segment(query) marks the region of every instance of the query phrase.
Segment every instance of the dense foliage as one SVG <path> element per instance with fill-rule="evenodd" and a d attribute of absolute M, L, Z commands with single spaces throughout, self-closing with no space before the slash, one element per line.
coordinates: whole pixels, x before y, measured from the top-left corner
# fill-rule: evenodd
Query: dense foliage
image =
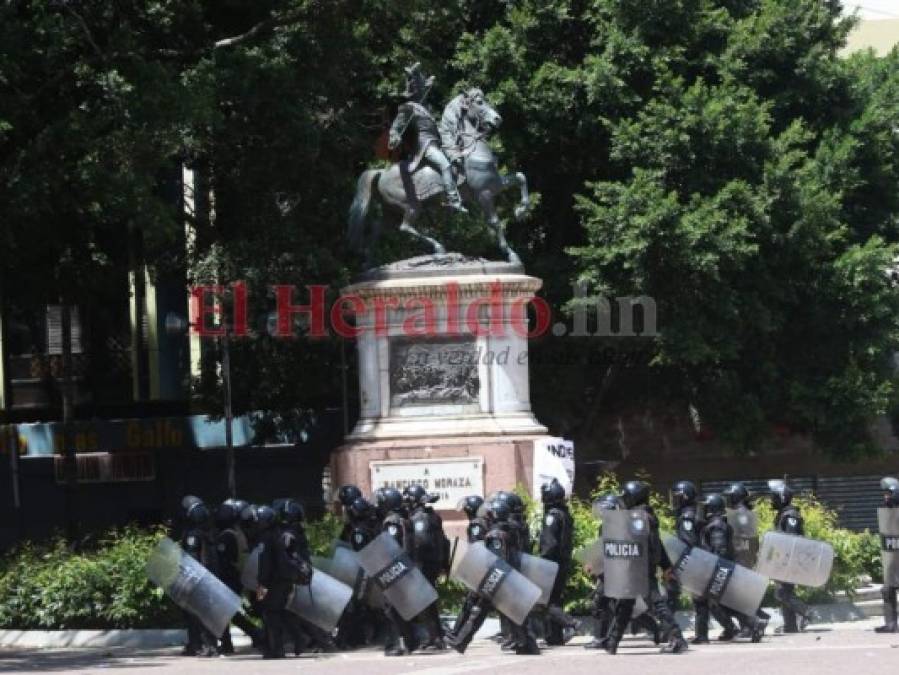
<path fill-rule="evenodd" d="M 327 283 L 333 295 L 359 265 L 343 243 L 344 220 L 359 171 L 379 161 L 374 150 L 395 105 L 403 67 L 418 59 L 438 80 L 429 100 L 437 108 L 464 83 L 480 84 L 505 117 L 497 142 L 505 168 L 525 171 L 537 193 L 531 220 L 509 226 L 510 239 L 557 309 L 571 298 L 570 282 L 580 280 L 591 294 L 651 295 L 657 303 L 661 336 L 649 344 L 649 365 L 635 378 L 613 356 L 634 340 L 566 340 L 565 352 L 583 356 L 589 367 L 536 367 L 535 402 L 542 420 L 585 445 L 594 442 L 598 410 L 660 402 L 683 412 L 692 406 L 696 421 L 739 450 L 758 450 L 773 424 L 812 434 L 830 451 L 850 456 L 872 449 L 866 423 L 894 406 L 894 388 L 887 358 L 896 346 L 897 297 L 883 272 L 895 256 L 899 202 L 896 122 L 899 117 L 899 56 L 839 55 L 851 21 L 842 17 L 840 0 L 459 0 L 452 2 L 369 0 L 156 0 L 140 3 L 22 0 L 0 4 L 0 271 L 36 297 L 98 298 L 109 286 L 105 272 L 130 240 L 155 272 L 187 265 L 190 279 L 248 280 L 255 316 L 269 309 L 269 283 Z M 298 407 L 340 402 L 340 346 L 329 341 L 276 341 L 262 336 L 235 349 L 235 406 L 270 411 L 288 420 Z M 455 248 L 495 257 L 496 253 L 475 216 L 423 224 Z M 178 203 L 181 162 L 198 169 L 197 209 L 185 217 Z M 418 246 L 396 235 L 385 243 L 385 254 L 418 254 Z M 216 370 L 211 363 L 199 390 L 212 397 Z M 181 253 L 185 218 L 194 229 L 186 255 Z"/>

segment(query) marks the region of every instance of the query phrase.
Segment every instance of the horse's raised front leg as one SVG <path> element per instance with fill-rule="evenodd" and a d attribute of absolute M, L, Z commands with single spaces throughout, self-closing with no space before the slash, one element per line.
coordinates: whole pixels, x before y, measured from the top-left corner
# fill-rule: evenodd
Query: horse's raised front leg
<path fill-rule="evenodd" d="M 516 185 L 519 187 L 521 199 L 519 203 L 515 208 L 514 212 L 516 220 L 522 220 L 527 214 L 530 204 L 529 193 L 526 176 L 520 172 L 513 174 L 506 174 L 501 177 L 503 190 Z"/>
<path fill-rule="evenodd" d="M 434 239 L 425 235 L 417 230 L 413 225 L 418 215 L 418 211 L 410 208 L 405 210 L 403 220 L 399 227 L 400 230 L 428 243 L 432 248 L 434 254 L 439 255 L 445 254 L 445 249 L 441 243 Z"/>
<path fill-rule="evenodd" d="M 503 223 L 497 214 L 494 203 L 494 197 L 492 193 L 487 191 L 480 193 L 478 199 L 479 203 L 484 212 L 487 223 L 493 230 L 495 234 L 499 248 L 507 257 L 508 262 L 515 264 L 520 264 L 521 260 L 508 243 L 505 236 Z"/>

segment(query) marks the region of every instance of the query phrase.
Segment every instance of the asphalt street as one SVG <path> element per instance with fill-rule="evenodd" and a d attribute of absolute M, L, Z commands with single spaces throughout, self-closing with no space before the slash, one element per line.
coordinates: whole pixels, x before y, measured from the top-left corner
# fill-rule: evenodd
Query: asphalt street
<path fill-rule="evenodd" d="M 694 675 L 698 673 L 786 675 L 824 675 L 830 673 L 845 675 L 874 675 L 899 672 L 899 634 L 879 635 L 871 630 L 879 622 L 867 621 L 857 623 L 813 626 L 802 635 L 772 635 L 756 646 L 748 642 L 720 643 L 691 648 L 686 654 L 674 656 L 660 655 L 653 643 L 641 637 L 626 637 L 615 657 L 581 648 L 588 638 L 579 637 L 564 647 L 545 649 L 540 656 L 516 656 L 501 652 L 497 645 L 487 640 L 475 641 L 465 655 L 450 652 L 417 654 L 400 658 L 387 658 L 378 650 L 364 650 L 347 653 L 301 656 L 278 661 L 265 661 L 246 647 L 233 656 L 210 659 L 180 657 L 174 648 L 139 652 L 128 649 L 49 650 L 45 649 L 13 650 L 0 648 L 0 672 L 29 672 L 94 674 L 117 672 L 130 675 L 175 673 L 226 675 L 232 673 L 301 673 L 312 675 L 460 675 L 468 673 L 523 675 L 573 675 L 606 671 L 617 673 L 656 673 Z"/>

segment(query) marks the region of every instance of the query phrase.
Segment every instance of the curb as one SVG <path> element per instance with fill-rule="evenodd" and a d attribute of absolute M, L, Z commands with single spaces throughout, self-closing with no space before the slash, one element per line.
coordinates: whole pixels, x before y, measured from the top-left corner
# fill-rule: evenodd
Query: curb
<path fill-rule="evenodd" d="M 115 648 L 150 649 L 181 647 L 186 643 L 186 629 L 123 629 L 119 630 L 0 630 L 0 648 Z M 882 615 L 882 602 L 870 600 L 857 603 L 843 602 L 811 606 L 817 617 L 817 623 L 831 623 L 857 622 Z M 488 638 L 498 632 L 500 626 L 498 618 L 489 617 L 477 633 L 476 639 Z M 693 625 L 693 611 L 677 611 L 676 616 L 677 623 L 684 629 L 691 629 Z M 782 625 L 783 621 L 780 609 L 764 608 L 771 616 L 769 631 Z M 250 639 L 237 629 L 231 629 L 235 646 L 250 645 Z M 592 630 L 592 616 L 575 617 L 582 623 L 580 634 L 589 634 Z M 446 616 L 442 618 L 451 624 L 456 617 Z"/>
<path fill-rule="evenodd" d="M 186 629 L 123 629 L 114 630 L 0 630 L 0 647 L 11 648 L 90 648 L 119 647 L 143 649 L 152 649 L 183 646 L 187 641 Z M 233 641 L 236 646 L 250 645 L 250 640 L 241 631 L 233 631 Z"/>

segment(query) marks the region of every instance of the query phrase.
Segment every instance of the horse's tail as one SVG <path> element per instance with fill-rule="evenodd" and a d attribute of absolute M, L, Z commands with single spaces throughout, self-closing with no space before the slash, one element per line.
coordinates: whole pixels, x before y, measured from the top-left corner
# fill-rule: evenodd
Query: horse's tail
<path fill-rule="evenodd" d="M 365 221 L 372 197 L 372 193 L 382 170 L 365 170 L 358 179 L 356 193 L 350 208 L 348 222 L 348 237 L 351 247 L 360 251 L 363 245 Z"/>

